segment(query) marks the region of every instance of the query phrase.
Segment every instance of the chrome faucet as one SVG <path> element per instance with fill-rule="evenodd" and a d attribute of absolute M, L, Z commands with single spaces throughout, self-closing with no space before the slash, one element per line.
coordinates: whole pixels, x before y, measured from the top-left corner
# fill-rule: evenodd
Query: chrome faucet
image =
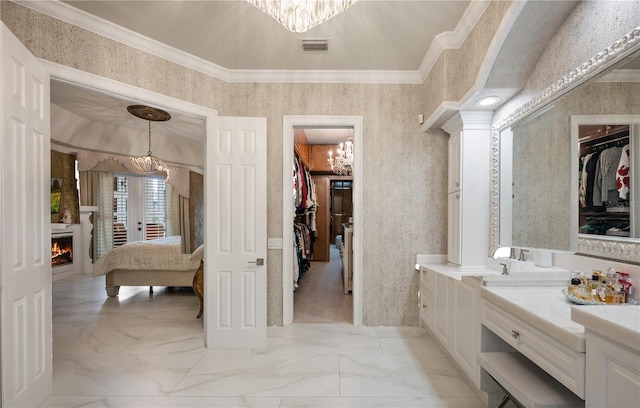
<path fill-rule="evenodd" d="M 508 268 L 506 263 L 500 263 L 500 264 L 502 267 L 502 275 L 509 275 Z"/>
<path fill-rule="evenodd" d="M 525 254 L 526 252 L 530 252 L 529 251 L 524 249 L 520 249 L 520 254 L 518 260 L 521 261 L 526 261 Z"/>

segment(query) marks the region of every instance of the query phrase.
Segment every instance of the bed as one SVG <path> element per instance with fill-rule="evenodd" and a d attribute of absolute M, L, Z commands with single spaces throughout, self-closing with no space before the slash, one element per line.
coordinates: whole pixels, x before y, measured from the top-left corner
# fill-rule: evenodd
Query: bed
<path fill-rule="evenodd" d="M 181 254 L 181 236 L 172 236 L 153 240 L 131 242 L 113 249 L 94 262 L 93 276 L 105 275 L 106 283 L 105 289 L 109 297 L 114 297 L 118 295 L 120 286 L 149 286 L 151 291 L 154 286 L 192 286 L 194 275 L 199 266 L 202 259 L 202 246 L 191 254 Z"/>

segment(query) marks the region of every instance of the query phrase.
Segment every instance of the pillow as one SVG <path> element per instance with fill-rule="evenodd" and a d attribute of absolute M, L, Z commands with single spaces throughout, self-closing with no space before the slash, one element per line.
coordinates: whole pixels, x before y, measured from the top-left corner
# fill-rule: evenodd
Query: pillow
<path fill-rule="evenodd" d="M 204 256 L 204 244 L 202 244 L 191 254 L 190 259 L 192 261 L 203 260 Z"/>

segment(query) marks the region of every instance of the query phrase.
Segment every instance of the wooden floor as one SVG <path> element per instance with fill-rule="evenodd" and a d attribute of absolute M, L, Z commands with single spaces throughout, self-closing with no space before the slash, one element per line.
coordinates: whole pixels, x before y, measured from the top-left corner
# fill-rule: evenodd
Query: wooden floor
<path fill-rule="evenodd" d="M 294 310 L 293 323 L 353 323 L 353 305 L 351 293 L 345 295 L 343 289 L 343 280 L 341 270 L 341 261 L 339 251 L 335 245 L 330 246 L 330 262 L 312 262 L 310 270 L 302 275 L 298 283 L 299 287 L 294 291 Z"/>

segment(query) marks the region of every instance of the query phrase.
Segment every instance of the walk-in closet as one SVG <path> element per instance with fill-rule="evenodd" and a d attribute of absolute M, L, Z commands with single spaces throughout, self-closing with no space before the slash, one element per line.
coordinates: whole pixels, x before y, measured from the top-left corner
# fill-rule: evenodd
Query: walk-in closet
<path fill-rule="evenodd" d="M 579 125 L 579 132 L 579 226 L 581 234 L 603 235 L 615 237 L 630 237 L 633 229 L 630 204 L 630 200 L 634 193 L 631 187 L 631 142 L 629 125 Z"/>
<path fill-rule="evenodd" d="M 292 171 L 294 209 L 293 238 L 294 253 L 292 277 L 294 285 L 294 323 L 351 323 L 353 319 L 353 305 L 351 289 L 353 240 L 352 216 L 353 212 L 353 176 L 351 168 L 353 158 L 352 129 L 302 128 L 294 130 L 294 156 Z"/>

